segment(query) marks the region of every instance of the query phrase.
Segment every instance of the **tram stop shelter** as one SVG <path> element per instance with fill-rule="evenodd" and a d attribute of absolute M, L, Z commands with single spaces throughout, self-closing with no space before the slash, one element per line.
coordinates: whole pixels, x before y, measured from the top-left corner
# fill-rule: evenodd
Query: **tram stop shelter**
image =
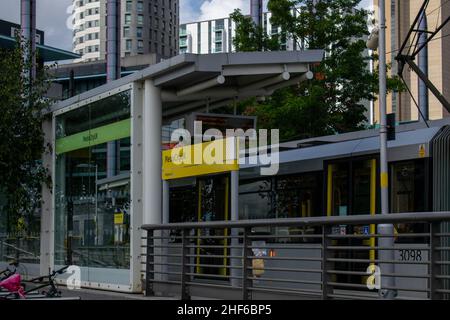
<path fill-rule="evenodd" d="M 49 269 L 70 263 L 81 267 L 81 284 L 86 287 L 129 292 L 141 292 L 142 249 L 141 225 L 168 223 L 168 199 L 167 184 L 162 182 L 162 159 L 161 130 L 163 123 L 195 111 L 211 110 L 248 97 L 269 96 L 277 89 L 296 84 L 313 77 L 310 67 L 321 62 L 325 53 L 321 50 L 287 52 L 260 52 L 199 55 L 187 54 L 177 56 L 72 98 L 56 103 L 47 112 L 48 117 L 44 125 L 46 139 L 52 146 L 52 152 L 44 155 L 44 164 L 51 171 L 53 184 L 51 189 L 44 189 L 41 220 L 40 253 L 40 273 L 45 274 Z M 231 219 L 238 219 L 236 197 L 239 180 L 231 178 Z"/>

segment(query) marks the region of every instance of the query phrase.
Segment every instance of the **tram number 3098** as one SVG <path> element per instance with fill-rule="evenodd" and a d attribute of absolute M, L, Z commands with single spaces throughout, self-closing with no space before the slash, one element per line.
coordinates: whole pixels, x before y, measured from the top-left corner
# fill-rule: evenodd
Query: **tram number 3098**
<path fill-rule="evenodd" d="M 403 261 L 413 261 L 420 262 L 423 260 L 422 255 L 422 250 L 417 250 L 413 249 L 409 250 L 404 249 L 406 250 L 399 250 L 400 256 L 400 260 Z"/>

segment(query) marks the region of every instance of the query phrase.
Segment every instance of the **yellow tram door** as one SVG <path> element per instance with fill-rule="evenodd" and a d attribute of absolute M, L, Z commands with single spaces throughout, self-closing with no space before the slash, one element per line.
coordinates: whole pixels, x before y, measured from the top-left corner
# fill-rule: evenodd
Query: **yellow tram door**
<path fill-rule="evenodd" d="M 228 275 L 229 253 L 229 248 L 228 229 L 196 229 L 197 236 L 196 251 L 196 273 L 199 278 L 219 280 Z M 229 175 L 220 175 L 198 179 L 197 222 L 216 221 L 229 221 L 229 197 L 230 179 Z"/>
<path fill-rule="evenodd" d="M 360 215 L 368 214 L 375 215 L 377 206 L 377 158 L 365 158 L 363 159 L 354 159 L 337 161 L 326 165 L 326 181 L 327 187 L 326 210 L 327 216 L 337 216 Z M 333 234 L 350 235 L 350 234 L 361 235 L 371 235 L 376 233 L 376 225 L 364 226 L 355 226 L 339 225 L 332 228 Z M 371 261 L 375 261 L 376 258 L 375 249 L 353 251 L 345 252 L 341 251 L 336 253 L 339 257 L 347 259 L 361 259 Z M 369 237 L 362 240 L 344 238 L 340 240 L 334 240 L 333 245 L 358 246 L 370 246 L 370 248 L 375 248 L 376 242 L 374 237 Z M 336 267 L 344 270 L 365 272 L 369 266 L 374 263 L 371 262 L 367 264 L 353 263 L 347 263 L 337 264 Z M 335 281 L 342 282 L 348 282 L 365 284 L 368 277 L 340 276 L 333 277 Z"/>

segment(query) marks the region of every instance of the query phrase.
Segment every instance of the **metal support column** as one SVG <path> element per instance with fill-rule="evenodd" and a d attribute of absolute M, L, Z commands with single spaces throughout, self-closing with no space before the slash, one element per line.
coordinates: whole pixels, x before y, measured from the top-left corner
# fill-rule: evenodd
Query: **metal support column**
<path fill-rule="evenodd" d="M 380 173 L 381 195 L 381 213 L 385 215 L 389 214 L 389 192 L 388 188 L 389 184 L 388 172 L 387 143 L 387 82 L 386 75 L 387 71 L 386 60 L 386 33 L 385 0 L 379 0 L 379 7 L 380 26 L 379 35 L 379 79 L 380 90 L 379 94 L 380 116 Z M 379 246 L 382 247 L 392 248 L 394 245 L 394 228 L 392 224 L 383 224 L 378 226 L 378 234 L 385 236 L 379 239 Z M 395 286 L 395 277 L 382 277 L 382 287 L 380 291 L 380 297 L 386 299 L 393 299 L 396 294 L 393 290 L 386 290 L 382 288 Z M 380 260 L 394 260 L 394 250 L 380 250 L 379 255 Z M 394 264 L 388 263 L 380 264 L 381 273 L 394 274 Z"/>
<path fill-rule="evenodd" d="M 252 300 L 252 294 L 250 288 L 252 286 L 252 282 L 251 278 L 253 273 L 252 270 L 252 258 L 253 253 L 251 247 L 252 243 L 251 238 L 248 237 L 251 235 L 251 227 L 244 227 L 243 248 L 243 257 L 242 280 L 242 300 Z"/>
<path fill-rule="evenodd" d="M 231 174 L 231 221 L 239 221 L 239 171 L 232 171 Z M 230 269 L 231 281 L 231 285 L 234 287 L 239 287 L 239 280 L 238 278 L 239 274 L 240 260 L 236 258 L 231 258 L 230 263 L 231 271 Z M 237 248 L 239 243 L 239 239 L 237 238 L 239 235 L 239 229 L 234 227 L 231 231 L 231 237 L 232 235 L 231 243 L 232 247 L 231 252 L 231 256 L 235 257 L 241 255 L 241 251 Z"/>
<path fill-rule="evenodd" d="M 161 90 L 155 86 L 153 80 L 145 80 L 144 91 L 143 130 L 143 150 L 144 154 L 143 159 L 143 224 L 160 224 L 162 221 L 162 182 L 161 184 L 162 170 L 161 141 L 162 113 Z M 162 231 L 155 231 L 155 276 L 156 280 L 162 280 L 161 257 L 162 252 L 161 247 L 161 241 Z"/>

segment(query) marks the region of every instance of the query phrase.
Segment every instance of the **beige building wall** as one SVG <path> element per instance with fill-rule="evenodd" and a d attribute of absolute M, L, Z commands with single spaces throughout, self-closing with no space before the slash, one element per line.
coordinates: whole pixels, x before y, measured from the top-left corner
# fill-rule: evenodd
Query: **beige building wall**
<path fill-rule="evenodd" d="M 422 0 L 414 0 L 410 1 L 400 0 L 386 0 L 386 13 L 387 59 L 388 63 L 392 63 L 393 67 L 390 71 L 391 74 L 397 74 L 397 65 L 393 60 L 405 38 L 423 2 Z M 448 98 L 450 89 L 450 37 L 446 37 L 450 32 L 450 26 L 448 26 L 435 36 L 435 40 L 429 43 L 428 50 L 429 78 L 437 88 Z M 388 112 L 396 112 L 398 121 L 413 121 L 418 120 L 419 115 L 418 110 L 408 92 L 404 92 L 396 95 L 389 94 L 388 99 Z M 433 31 L 450 15 L 450 3 L 446 0 L 431 0 L 427 10 L 428 26 L 428 31 Z M 440 103 L 430 91 L 429 93 L 429 117 L 433 120 L 449 116 Z M 405 67 L 403 74 L 405 79 L 417 102 L 418 100 L 418 76 L 407 67 Z M 374 120 L 379 124 L 379 106 L 377 101 L 374 105 Z M 378 0 L 374 0 L 375 11 L 377 10 Z"/>

